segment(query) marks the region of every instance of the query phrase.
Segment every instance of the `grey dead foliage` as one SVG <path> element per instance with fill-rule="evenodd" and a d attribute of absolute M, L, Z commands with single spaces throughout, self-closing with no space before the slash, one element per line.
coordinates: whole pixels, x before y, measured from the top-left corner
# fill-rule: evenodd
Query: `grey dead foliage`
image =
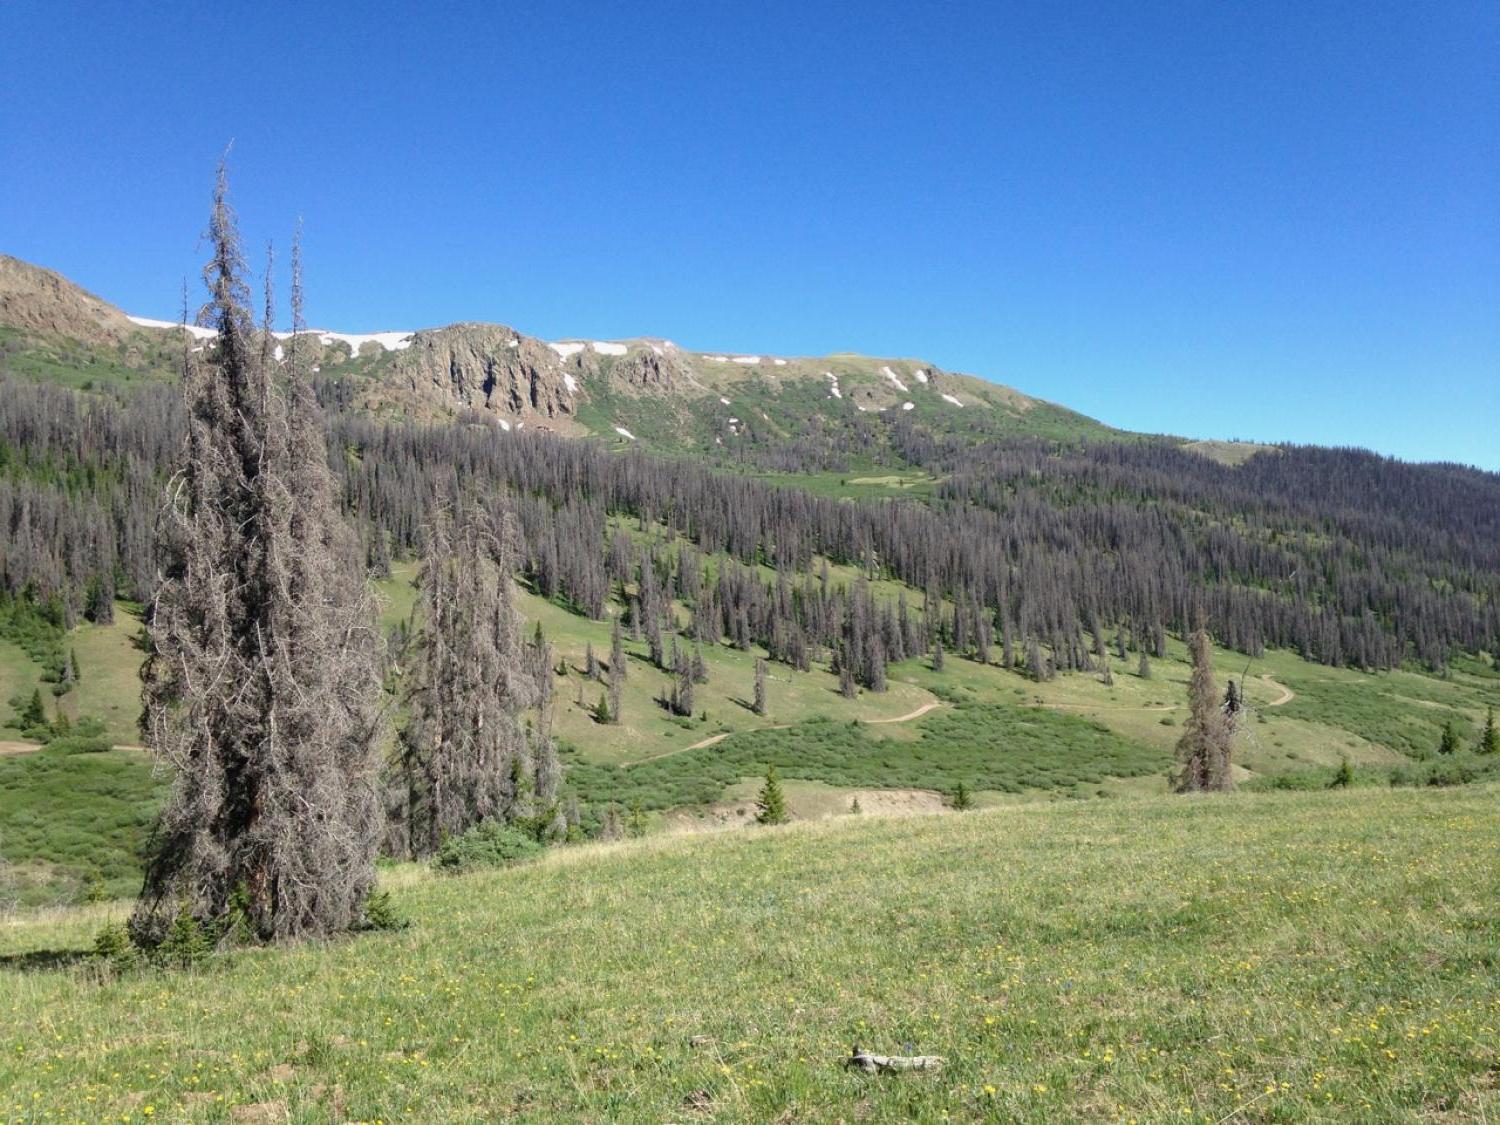
<path fill-rule="evenodd" d="M 437 503 L 426 534 L 426 550 L 419 575 L 421 624 L 415 637 L 403 687 L 409 719 L 401 734 L 399 756 L 392 779 L 390 847 L 415 859 L 433 855 L 444 841 L 484 821 L 522 822 L 544 834 L 564 828 L 558 802 L 561 768 L 554 742 L 546 732 L 525 722 L 525 712 L 548 702 L 539 688 L 539 671 L 550 668 L 550 654 L 543 640 L 539 651 L 522 641 L 522 621 L 511 600 L 511 575 L 519 547 L 517 523 L 508 511 L 494 512 L 462 497 Z"/>
<path fill-rule="evenodd" d="M 294 335 L 285 361 L 275 360 L 270 337 L 270 286 L 267 282 L 267 322 L 258 329 L 251 317 L 244 259 L 221 165 L 208 234 L 213 253 L 203 273 L 210 295 L 197 320 L 219 332 L 210 350 L 199 355 L 184 334 L 183 391 L 188 435 L 157 518 L 158 576 L 148 615 L 151 651 L 143 670 L 144 735 L 174 780 L 149 848 L 143 889 L 129 924 L 134 938 L 149 945 L 161 941 L 182 911 L 210 927 L 236 920 L 236 930 L 262 942 L 336 933 L 357 925 L 374 882 L 374 861 L 383 823 L 377 748 L 383 719 L 380 699 L 383 648 L 356 541 L 338 513 L 322 423 Z M 300 262 L 294 256 L 293 331 L 302 331 Z"/>
<path fill-rule="evenodd" d="M 1184 732 L 1175 748 L 1180 768 L 1174 782 L 1178 793 L 1228 791 L 1235 787 L 1230 762 L 1235 716 L 1221 705 L 1214 679 L 1211 644 L 1202 621 L 1187 640 L 1193 667 L 1189 683 L 1189 715 Z"/>

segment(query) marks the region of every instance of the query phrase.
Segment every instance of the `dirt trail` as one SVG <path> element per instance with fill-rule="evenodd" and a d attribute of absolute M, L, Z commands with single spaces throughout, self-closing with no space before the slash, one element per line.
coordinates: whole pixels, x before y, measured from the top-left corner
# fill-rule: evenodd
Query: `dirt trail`
<path fill-rule="evenodd" d="M 914 720 L 944 705 L 940 701 L 934 701 L 923 705 L 908 714 L 896 717 L 873 719 L 864 719 L 858 721 L 869 724 L 879 724 L 902 723 Z"/>
<path fill-rule="evenodd" d="M 21 755 L 38 752 L 44 748 L 40 743 L 0 740 L 0 756 L 8 756 Z M 114 744 L 112 749 L 148 753 L 148 748 L 144 746 L 135 744 Z"/>
<path fill-rule="evenodd" d="M 1052 709 L 1071 708 L 1080 708 L 1092 711 L 1130 711 L 1163 712 L 1181 709 L 1182 704 L 1126 705 L 1099 705 L 1082 702 L 1048 702 L 1034 705 Z"/>
<path fill-rule="evenodd" d="M 737 733 L 749 733 L 753 731 L 770 731 L 791 729 L 790 723 L 754 728 L 740 732 L 725 732 L 711 736 L 689 746 L 662 752 L 621 764 L 626 768 L 712 746 Z M 861 719 L 856 721 L 868 724 L 881 724 L 902 723 L 912 721 L 945 705 L 941 702 L 935 701 L 923 705 L 905 715 L 895 717 L 874 719 Z"/>
<path fill-rule="evenodd" d="M 1185 705 L 1181 704 L 1129 705 L 1099 705 L 1083 702 L 1048 702 L 1034 705 L 1052 709 L 1080 708 L 1090 711 L 1123 711 L 1166 712 L 1182 709 Z M 1268 707 L 1281 707 L 1296 698 L 1295 693 L 1290 689 L 1276 681 L 1267 673 L 1261 673 L 1258 678 L 1268 686 L 1282 692 L 1279 697 L 1263 704 Z"/>
<path fill-rule="evenodd" d="M 1269 686 L 1276 688 L 1283 693 L 1280 697 L 1265 704 L 1270 707 L 1277 707 L 1282 706 L 1296 698 L 1295 693 L 1289 688 L 1276 681 L 1267 673 L 1262 673 L 1259 678 Z"/>

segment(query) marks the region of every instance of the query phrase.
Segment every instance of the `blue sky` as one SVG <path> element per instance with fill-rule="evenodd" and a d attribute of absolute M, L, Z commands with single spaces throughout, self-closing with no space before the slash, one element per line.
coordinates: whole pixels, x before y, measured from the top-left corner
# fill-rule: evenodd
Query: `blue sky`
<path fill-rule="evenodd" d="M 310 320 L 343 331 L 409 328 L 466 319 L 501 321 L 542 337 L 664 335 L 690 347 L 795 355 L 845 350 L 918 358 L 998 380 L 1131 429 L 1366 446 L 1404 457 L 1500 465 L 1500 8 L 1496 3 L 784 4 L 153 4 L 8 1 L 0 5 L 0 250 L 56 269 L 135 314 L 175 316 L 182 277 L 196 272 L 214 162 L 231 138 L 233 188 L 250 245 L 287 238 L 303 219 Z"/>

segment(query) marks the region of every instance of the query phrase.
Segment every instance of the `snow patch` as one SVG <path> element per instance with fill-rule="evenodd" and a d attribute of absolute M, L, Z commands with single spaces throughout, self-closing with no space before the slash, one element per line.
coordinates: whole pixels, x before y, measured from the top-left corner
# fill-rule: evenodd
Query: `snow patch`
<path fill-rule="evenodd" d="M 608 342 L 594 341 L 592 347 L 596 353 L 603 355 L 618 356 L 624 356 L 627 352 L 626 345 Z"/>
<path fill-rule="evenodd" d="M 740 420 L 736 417 L 730 417 L 728 420 L 729 424 L 733 425 L 738 424 Z"/>
<path fill-rule="evenodd" d="M 624 427 L 618 426 L 614 426 L 615 432 L 632 441 L 637 440 L 634 434 Z"/>
<path fill-rule="evenodd" d="M 507 347 L 511 349 L 515 349 L 519 348 L 520 344 L 519 338 L 514 338 L 507 342 Z"/>
<path fill-rule="evenodd" d="M 664 355 L 663 349 L 654 342 L 651 346 L 654 353 L 659 356 Z"/>
<path fill-rule="evenodd" d="M 929 382 L 927 373 L 925 370 L 919 369 L 914 373 L 914 377 L 921 383 L 925 384 Z"/>
<path fill-rule="evenodd" d="M 278 362 L 284 359 L 284 347 L 278 342 L 273 351 L 273 358 Z"/>
<path fill-rule="evenodd" d="M 729 357 L 720 355 L 721 356 L 706 356 L 705 358 L 712 362 L 721 363 L 729 362 Z"/>
<path fill-rule="evenodd" d="M 726 397 L 720 396 L 720 403 L 727 406 L 731 405 L 731 401 Z"/>
<path fill-rule="evenodd" d="M 838 398 L 842 398 L 841 392 L 837 376 L 830 372 L 825 372 L 824 375 L 831 381 L 830 390 L 832 397 Z"/>
<path fill-rule="evenodd" d="M 414 333 L 397 331 L 360 334 L 335 332 L 321 329 L 305 329 L 302 334 L 315 337 L 325 347 L 340 341 L 350 348 L 352 357 L 357 357 L 362 346 L 367 343 L 376 343 L 383 351 L 396 351 L 408 348 L 411 344 Z M 215 338 L 218 334 L 216 329 L 133 316 L 128 316 L 131 322 L 143 327 L 165 329 L 184 328 L 196 339 L 201 341 Z M 289 340 L 294 334 L 290 332 L 277 332 L 272 335 L 280 341 Z"/>
<path fill-rule="evenodd" d="M 761 361 L 761 356 L 737 356 L 732 358 L 734 363 L 745 365 L 758 365 Z"/>
<path fill-rule="evenodd" d="M 784 359 L 780 358 L 774 358 L 773 363 L 777 366 L 786 366 L 788 361 Z"/>
<path fill-rule="evenodd" d="M 558 354 L 561 358 L 566 359 L 579 352 L 583 351 L 587 345 L 583 343 L 549 343 L 548 346 Z"/>
<path fill-rule="evenodd" d="M 565 385 L 569 392 L 576 392 L 578 385 L 577 381 L 571 373 L 564 373 L 564 379 Z"/>
<path fill-rule="evenodd" d="M 902 411 L 908 411 L 914 409 L 914 403 L 910 401 L 907 401 L 902 404 Z"/>
<path fill-rule="evenodd" d="M 351 359 L 358 358 L 362 346 L 367 343 L 376 343 L 383 351 L 398 351 L 409 347 L 414 334 L 407 332 L 387 332 L 364 334 L 350 334 L 310 328 L 306 333 L 316 336 L 322 346 L 331 346 L 336 342 L 342 342 L 350 348 Z M 277 334 L 282 338 L 289 338 L 289 334 Z"/>
<path fill-rule="evenodd" d="M 497 421 L 503 431 L 508 432 L 511 430 L 511 425 L 506 419 L 498 418 Z"/>
<path fill-rule="evenodd" d="M 889 366 L 882 366 L 879 371 L 897 388 L 904 393 L 908 391 L 907 387 Z"/>
<path fill-rule="evenodd" d="M 192 324 L 183 325 L 179 323 L 134 316 L 128 316 L 127 319 L 139 326 L 151 328 L 165 329 L 184 328 L 194 339 L 205 340 L 214 338 L 218 335 L 217 330 Z"/>
<path fill-rule="evenodd" d="M 943 393 L 942 398 L 954 405 L 962 408 L 963 404 L 959 399 L 952 395 L 947 393 Z"/>

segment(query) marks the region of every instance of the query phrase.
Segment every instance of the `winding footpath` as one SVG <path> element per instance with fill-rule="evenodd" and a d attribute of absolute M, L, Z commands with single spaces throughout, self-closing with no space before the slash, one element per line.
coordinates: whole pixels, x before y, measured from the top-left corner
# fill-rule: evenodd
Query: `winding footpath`
<path fill-rule="evenodd" d="M 742 731 L 724 732 L 711 736 L 689 746 L 662 752 L 621 764 L 627 768 L 653 761 L 713 746 L 734 734 L 791 729 L 791 724 L 781 724 L 762 727 L 752 728 Z M 924 704 L 906 715 L 894 717 L 871 719 L 860 719 L 855 721 L 871 725 L 880 724 L 902 723 L 913 721 L 934 710 L 944 706 L 943 702 L 935 701 Z"/>
<path fill-rule="evenodd" d="M 1182 709 L 1185 704 L 1119 705 L 1100 705 L 1084 702 L 1045 702 L 1036 705 L 1051 709 L 1062 709 L 1075 708 L 1092 712 L 1119 711 L 1166 712 Z M 1295 692 L 1272 678 L 1269 673 L 1260 673 L 1258 679 L 1281 693 L 1277 698 L 1263 703 L 1267 707 L 1282 707 L 1296 698 Z"/>

